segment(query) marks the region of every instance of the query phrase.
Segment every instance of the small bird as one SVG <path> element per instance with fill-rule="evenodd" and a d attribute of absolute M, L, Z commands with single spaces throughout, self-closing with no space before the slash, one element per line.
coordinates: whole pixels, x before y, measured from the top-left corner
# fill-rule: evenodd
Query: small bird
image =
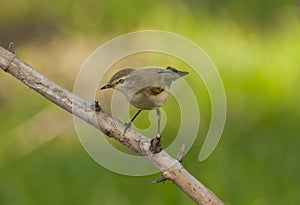
<path fill-rule="evenodd" d="M 138 69 L 126 68 L 115 73 L 111 78 L 107 84 L 100 88 L 101 90 L 109 88 L 112 88 L 117 90 L 124 94 L 127 99 L 132 105 L 138 109 L 138 111 L 127 125 L 128 126 L 125 131 L 129 128 L 134 120 L 139 114 L 143 110 L 151 110 L 156 109 L 158 121 L 158 133 L 156 137 L 159 143 L 160 137 L 160 108 L 167 99 L 169 94 L 170 87 L 174 81 L 188 74 L 188 72 L 180 71 L 173 68 L 169 66 L 165 69 L 157 68 L 146 68 Z"/>

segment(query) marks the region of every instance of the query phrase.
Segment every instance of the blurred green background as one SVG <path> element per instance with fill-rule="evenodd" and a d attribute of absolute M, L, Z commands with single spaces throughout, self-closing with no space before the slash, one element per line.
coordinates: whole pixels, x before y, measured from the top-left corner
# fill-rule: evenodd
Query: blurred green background
<path fill-rule="evenodd" d="M 196 142 L 184 159 L 184 165 L 193 175 L 210 188 L 227 204 L 249 204 L 253 205 L 280 204 L 300 204 L 300 165 L 299 161 L 300 139 L 300 93 L 300 2 L 296 0 L 243 1 L 239 0 L 141 1 L 136 0 L 122 1 L 62 0 L 58 1 L 26 0 L 0 1 L 0 45 L 6 47 L 10 41 L 14 41 L 18 56 L 50 78 L 71 90 L 81 66 L 89 55 L 100 45 L 110 39 L 125 33 L 147 29 L 170 31 L 187 37 L 201 47 L 210 57 L 216 66 L 223 80 L 228 102 L 227 119 L 223 135 L 219 144 L 211 156 L 204 162 L 198 162 L 198 155 L 209 125 L 210 109 L 207 93 L 203 90 L 196 95 L 203 102 L 200 107 L 202 116 L 200 132 Z M 0 204 L 11 205 L 18 204 L 83 204 L 87 205 L 102 204 L 194 204 L 187 196 L 171 183 L 152 185 L 151 181 L 160 175 L 133 177 L 116 174 L 100 166 L 90 158 L 81 145 L 74 130 L 71 115 L 53 105 L 6 73 L 0 71 Z M 172 109 L 172 100 L 164 106 L 166 112 Z M 169 128 L 164 131 L 163 135 L 172 135 L 173 130 Z M 185 80 L 193 82 L 192 75 Z"/>

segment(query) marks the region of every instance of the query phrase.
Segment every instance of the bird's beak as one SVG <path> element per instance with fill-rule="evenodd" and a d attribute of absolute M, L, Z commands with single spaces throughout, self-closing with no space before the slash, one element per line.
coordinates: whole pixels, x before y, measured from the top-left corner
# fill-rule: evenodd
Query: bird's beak
<path fill-rule="evenodd" d="M 107 89 L 108 88 L 112 88 L 113 86 L 113 84 L 111 83 L 107 83 L 106 85 L 100 88 L 100 90 Z"/>

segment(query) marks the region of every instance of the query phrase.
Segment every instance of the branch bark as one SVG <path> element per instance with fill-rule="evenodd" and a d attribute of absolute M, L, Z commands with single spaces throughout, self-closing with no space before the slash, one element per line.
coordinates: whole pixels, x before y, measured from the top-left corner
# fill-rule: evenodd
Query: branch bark
<path fill-rule="evenodd" d="M 18 79 L 32 89 L 39 93 L 46 98 L 72 114 L 80 118 L 98 129 L 106 135 L 115 139 L 128 147 L 132 150 L 145 157 L 162 172 L 163 177 L 171 181 L 176 185 L 192 199 L 198 204 L 205 205 L 219 205 L 224 203 L 212 192 L 188 172 L 177 159 L 174 159 L 163 150 L 157 154 L 152 154 L 149 149 L 151 144 L 150 139 L 144 136 L 132 129 L 128 129 L 124 136 L 121 131 L 126 129 L 126 125 L 119 120 L 111 116 L 99 107 L 101 109 L 95 109 L 95 103 L 87 101 L 65 89 L 38 72 L 19 58 L 13 53 L 1 47 L 0 48 L 0 68 Z"/>

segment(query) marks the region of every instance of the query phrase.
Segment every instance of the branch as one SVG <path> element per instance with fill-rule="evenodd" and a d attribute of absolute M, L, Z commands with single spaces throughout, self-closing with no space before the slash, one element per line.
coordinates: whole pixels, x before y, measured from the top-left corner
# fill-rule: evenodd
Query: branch
<path fill-rule="evenodd" d="M 212 191 L 207 188 L 189 173 L 182 165 L 179 161 L 181 161 L 184 150 L 180 151 L 178 159 L 174 159 L 163 150 L 156 154 L 153 154 L 150 150 L 151 140 L 132 129 L 128 129 L 124 136 L 121 131 L 126 129 L 126 125 L 119 120 L 111 116 L 103 110 L 100 107 L 97 102 L 91 102 L 81 98 L 55 83 L 34 69 L 16 56 L 13 52 L 0 47 L 0 68 L 18 79 L 32 89 L 39 93 L 46 98 L 72 114 L 80 118 L 98 129 L 106 135 L 115 139 L 128 147 L 132 150 L 145 157 L 162 172 L 162 177 L 169 180 L 175 184 L 193 200 L 198 204 L 207 205 L 218 205 L 223 203 Z"/>

